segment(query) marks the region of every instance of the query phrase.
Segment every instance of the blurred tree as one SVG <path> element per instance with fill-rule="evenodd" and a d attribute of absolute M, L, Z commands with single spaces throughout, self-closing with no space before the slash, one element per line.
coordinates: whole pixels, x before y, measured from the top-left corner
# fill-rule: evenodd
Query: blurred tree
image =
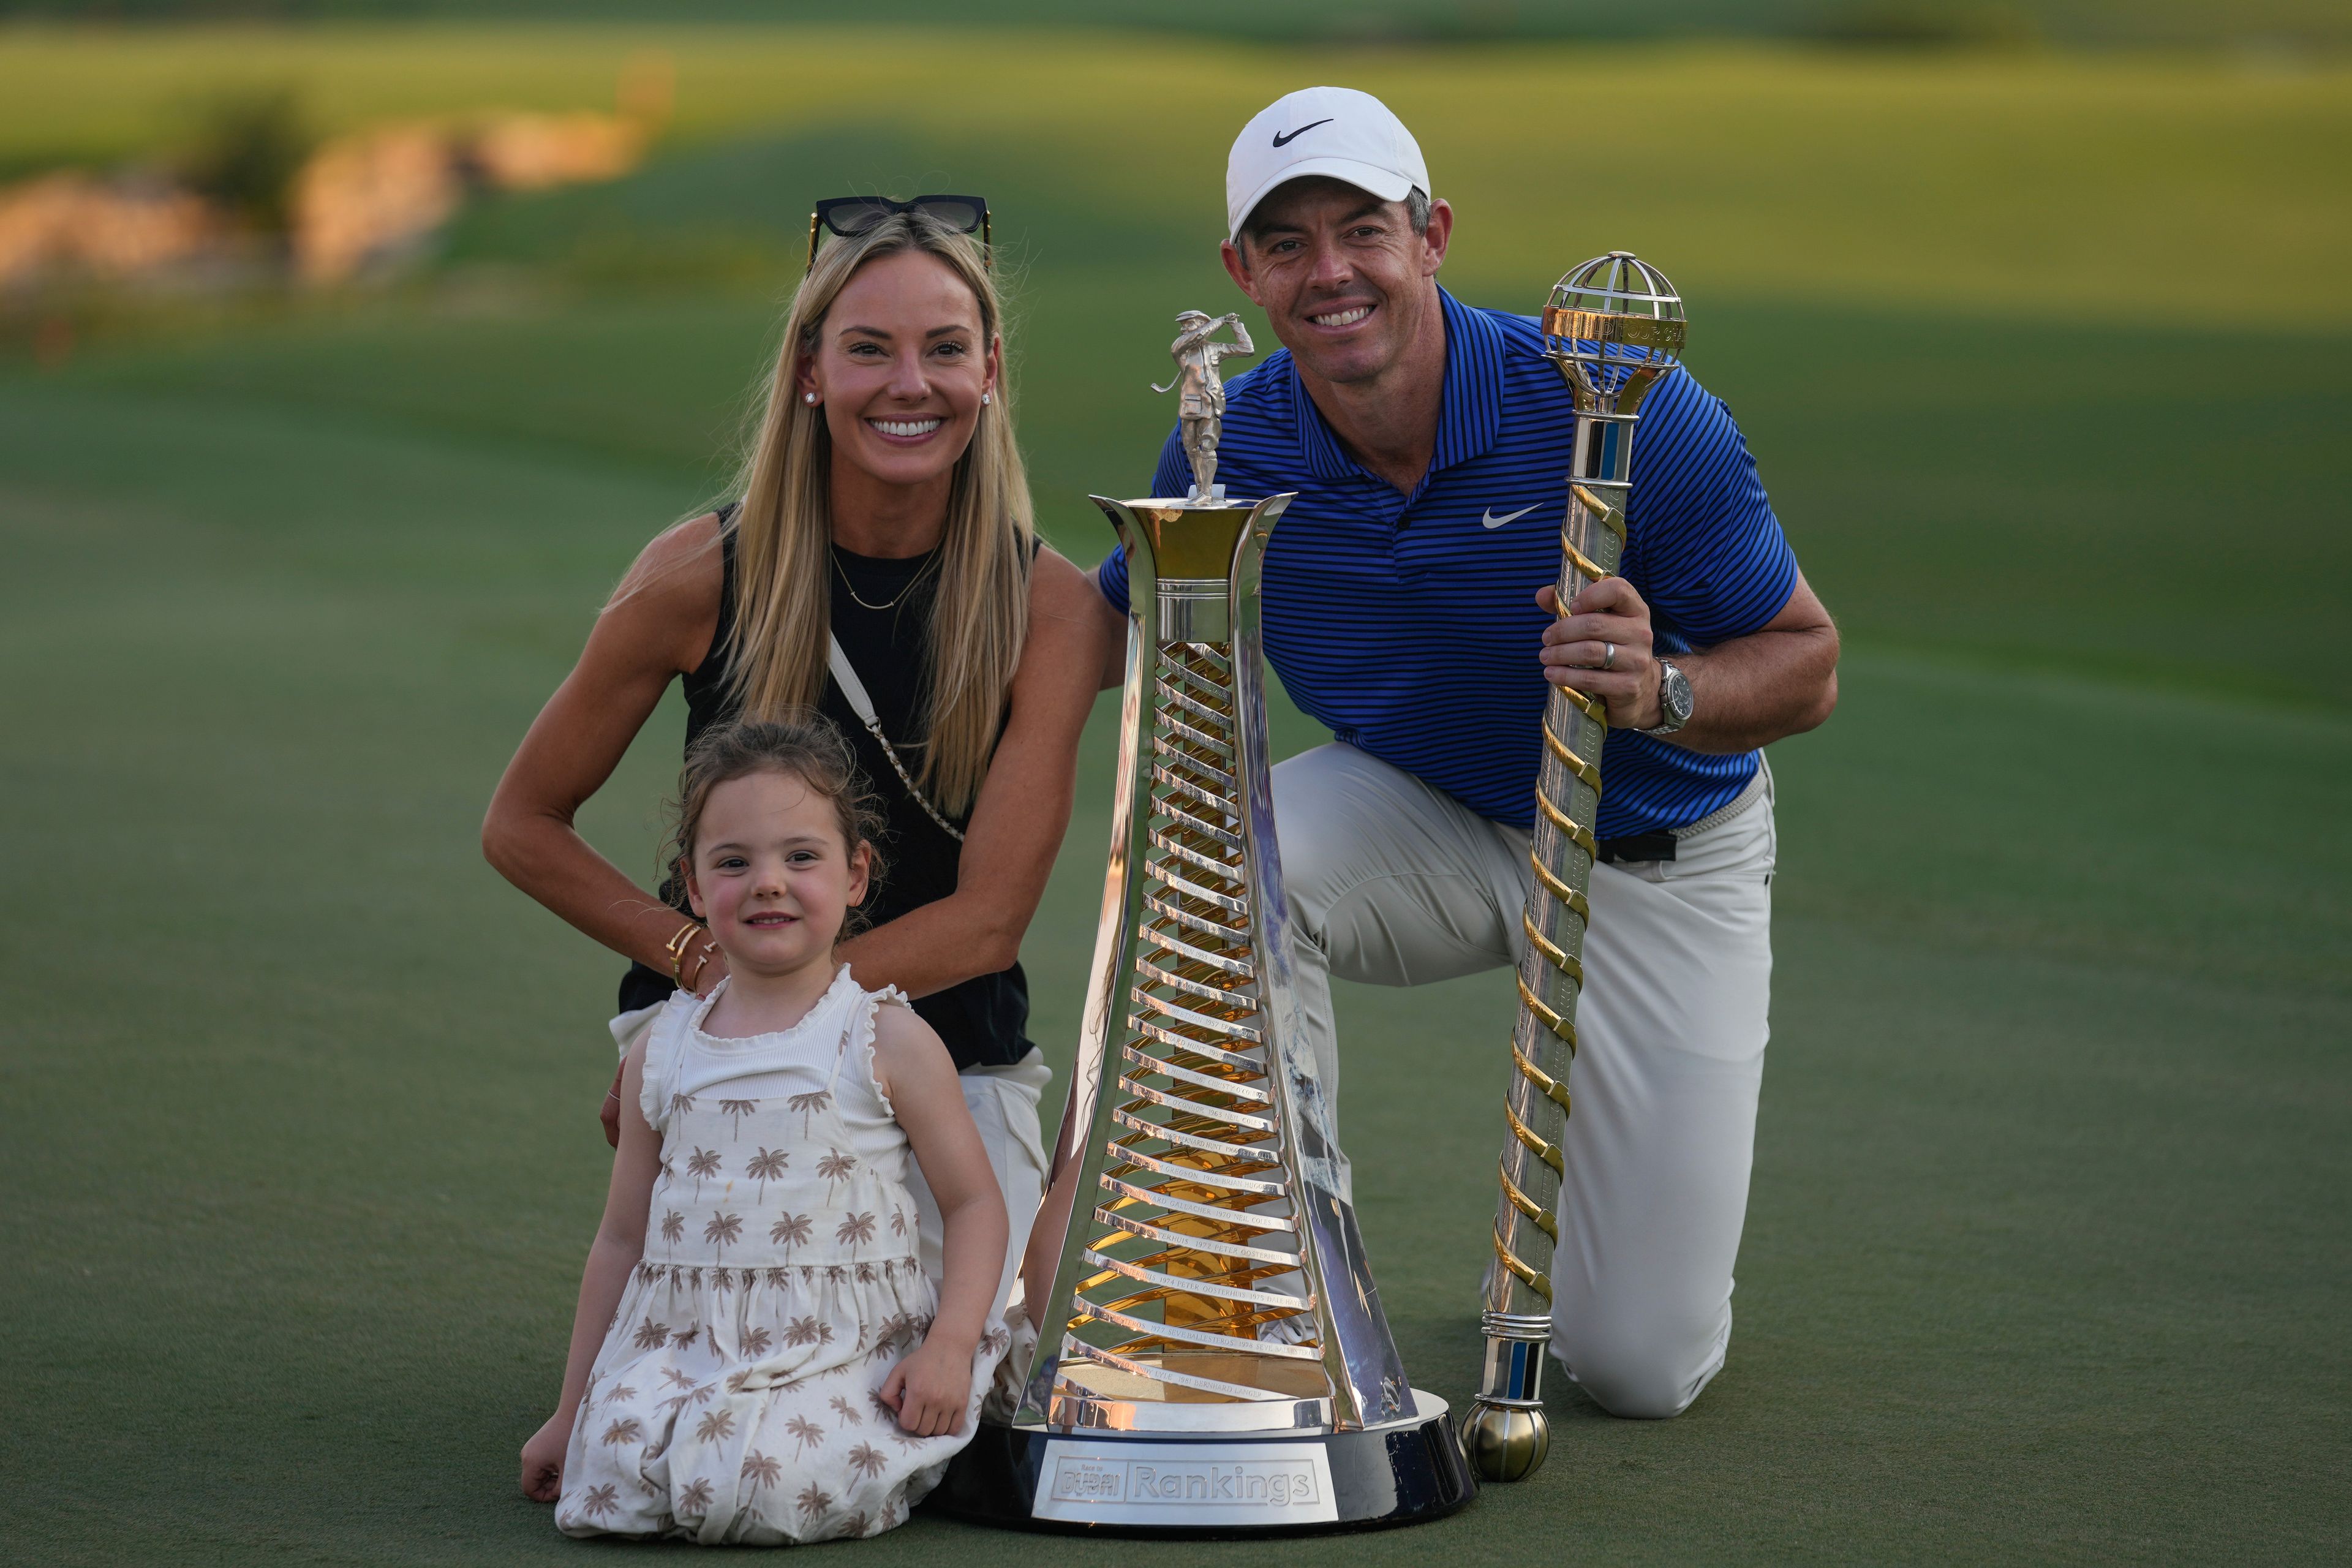
<path fill-rule="evenodd" d="M 288 232 L 293 181 L 318 141 L 303 112 L 299 95 L 289 87 L 239 91 L 207 100 L 197 109 L 171 165 L 180 180 L 236 220 L 268 237 Z"/>

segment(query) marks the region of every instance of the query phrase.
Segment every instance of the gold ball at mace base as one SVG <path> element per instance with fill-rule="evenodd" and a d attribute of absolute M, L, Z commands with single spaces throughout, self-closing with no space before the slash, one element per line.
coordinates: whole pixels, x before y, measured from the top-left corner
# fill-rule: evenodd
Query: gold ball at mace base
<path fill-rule="evenodd" d="M 1513 1482 L 1528 1477 L 1542 1465 L 1548 1454 L 1549 1440 L 1548 1416 L 1539 1409 L 1475 1403 L 1463 1422 L 1462 1437 L 1470 1464 L 1484 1481 Z"/>

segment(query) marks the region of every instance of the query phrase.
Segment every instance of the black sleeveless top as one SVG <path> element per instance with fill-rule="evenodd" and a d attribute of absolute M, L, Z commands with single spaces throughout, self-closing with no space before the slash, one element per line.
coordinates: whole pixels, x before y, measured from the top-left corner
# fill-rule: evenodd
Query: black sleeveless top
<path fill-rule="evenodd" d="M 936 552 L 901 561 L 867 558 L 834 548 L 830 575 L 832 630 L 875 705 L 877 721 L 911 771 L 918 771 L 916 742 L 926 693 L 927 633 L 937 588 Z M 887 868 L 863 910 L 876 926 L 950 895 L 957 888 L 961 847 L 916 802 L 836 683 L 828 677 L 818 710 L 845 735 L 887 820 L 879 848 Z M 913 1002 L 914 1010 L 939 1033 L 959 1068 L 1013 1064 L 1034 1047 L 1025 1035 L 1029 998 L 1024 973 L 1017 962 L 1005 971 L 974 977 Z M 688 710 L 685 743 L 689 747 L 709 726 L 732 720 L 736 710 L 728 689 L 727 646 L 735 616 L 737 583 L 736 542 L 730 505 L 720 511 L 723 582 L 719 619 L 709 650 L 700 667 L 680 678 Z M 618 1002 L 623 1013 L 659 1002 L 677 990 L 670 976 L 635 963 L 621 983 Z M 683 888 L 666 881 L 660 893 L 673 908 L 688 912 Z"/>

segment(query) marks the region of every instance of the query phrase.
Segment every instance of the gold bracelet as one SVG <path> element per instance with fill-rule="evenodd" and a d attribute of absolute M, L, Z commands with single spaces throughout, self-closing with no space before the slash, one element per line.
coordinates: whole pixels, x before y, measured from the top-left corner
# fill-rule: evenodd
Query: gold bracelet
<path fill-rule="evenodd" d="M 680 973 L 687 950 L 691 944 L 694 935 L 704 929 L 697 922 L 688 921 L 678 930 L 665 946 L 664 950 L 672 959 L 673 981 L 682 985 L 684 982 Z"/>
<path fill-rule="evenodd" d="M 679 983 L 683 988 L 699 994 L 698 988 L 702 975 L 707 970 L 709 959 L 716 947 L 715 941 L 707 945 L 697 949 L 696 957 L 697 966 L 690 980 L 681 978 Z"/>

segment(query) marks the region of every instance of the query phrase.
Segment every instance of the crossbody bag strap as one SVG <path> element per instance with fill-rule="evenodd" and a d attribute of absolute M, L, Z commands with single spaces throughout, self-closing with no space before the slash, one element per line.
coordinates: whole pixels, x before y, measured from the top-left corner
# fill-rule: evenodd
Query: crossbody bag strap
<path fill-rule="evenodd" d="M 944 832 L 961 844 L 966 835 L 950 822 L 922 792 L 879 725 L 874 702 L 835 637 L 829 634 L 829 672 L 852 708 L 880 747 L 911 797 Z"/>

